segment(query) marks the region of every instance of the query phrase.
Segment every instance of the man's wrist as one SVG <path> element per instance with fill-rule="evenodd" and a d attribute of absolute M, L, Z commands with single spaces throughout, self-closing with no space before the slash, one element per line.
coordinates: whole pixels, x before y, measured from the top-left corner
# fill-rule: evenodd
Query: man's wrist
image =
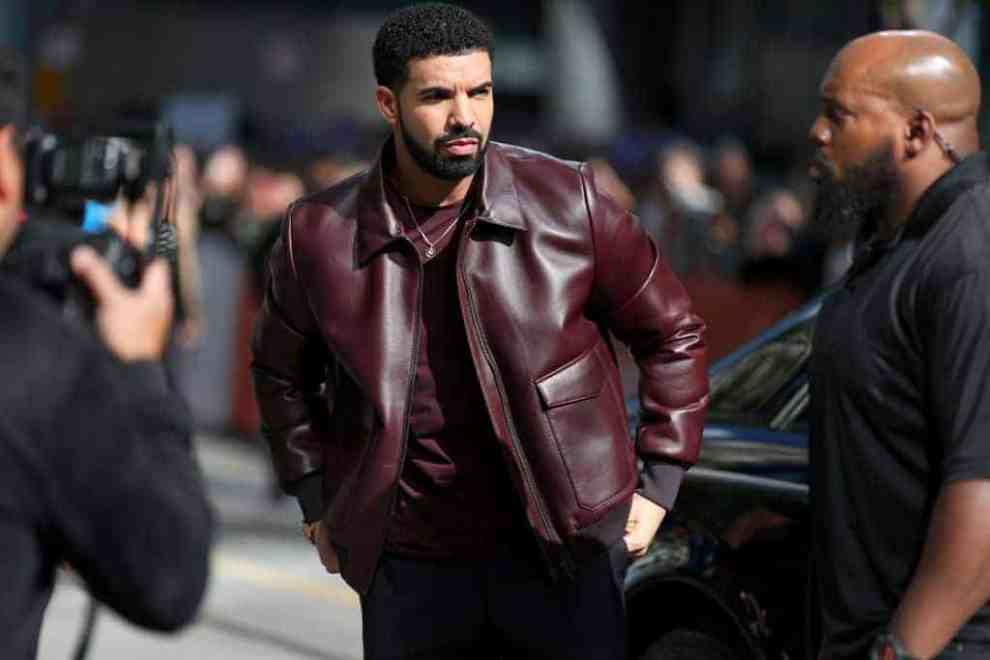
<path fill-rule="evenodd" d="M 877 636 L 871 648 L 869 656 L 869 660 L 920 660 L 917 656 L 911 655 L 904 646 L 898 637 L 891 632 L 886 631 Z"/>
<path fill-rule="evenodd" d="M 303 521 L 312 523 L 321 520 L 323 512 L 322 474 L 319 470 L 308 474 L 287 487 L 286 491 L 296 497 L 302 513 Z"/>
<path fill-rule="evenodd" d="M 683 465 L 654 460 L 644 462 L 640 473 L 637 493 L 668 511 L 672 509 L 685 474 L 685 469 Z"/>

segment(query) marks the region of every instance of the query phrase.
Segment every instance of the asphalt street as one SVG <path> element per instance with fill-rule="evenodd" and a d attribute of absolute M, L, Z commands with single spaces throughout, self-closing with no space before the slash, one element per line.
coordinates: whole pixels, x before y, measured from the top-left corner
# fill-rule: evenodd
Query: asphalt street
<path fill-rule="evenodd" d="M 298 506 L 286 498 L 274 500 L 270 494 L 266 456 L 241 442 L 200 436 L 197 440 L 197 451 L 220 522 L 212 558 L 212 576 L 207 598 L 196 622 L 178 634 L 164 635 L 146 632 L 132 626 L 102 607 L 98 611 L 89 656 L 93 660 L 197 660 L 201 658 L 237 658 L 241 660 L 352 660 L 361 658 L 361 631 L 358 598 L 338 577 L 325 573 L 313 549 L 301 536 Z M 72 657 L 86 613 L 88 596 L 72 575 L 61 576 L 47 613 L 38 657 L 44 660 L 67 660 Z"/>

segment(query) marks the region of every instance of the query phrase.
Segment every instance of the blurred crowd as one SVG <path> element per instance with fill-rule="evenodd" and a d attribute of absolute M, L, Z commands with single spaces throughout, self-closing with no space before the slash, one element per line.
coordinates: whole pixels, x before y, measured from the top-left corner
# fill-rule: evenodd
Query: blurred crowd
<path fill-rule="evenodd" d="M 840 277 L 851 259 L 851 237 L 824 236 L 809 220 L 814 196 L 802 162 L 788 170 L 760 170 L 744 143 L 729 137 L 702 146 L 684 137 L 663 134 L 631 136 L 597 152 L 579 154 L 593 170 L 597 186 L 638 217 L 685 285 L 699 314 L 708 324 L 709 356 L 713 362 L 774 323 Z M 255 437 L 259 423 L 249 378 L 251 329 L 265 289 L 265 261 L 288 205 L 304 194 L 318 191 L 365 169 L 376 154 L 324 154 L 298 166 L 278 168 L 256 162 L 245 147 L 229 144 L 203 154 L 183 145 L 176 148 L 178 193 L 175 214 L 180 239 L 181 295 L 185 318 L 178 330 L 172 360 L 178 385 L 188 400 L 201 430 Z"/>
<path fill-rule="evenodd" d="M 249 355 L 250 332 L 263 295 L 266 257 L 278 234 L 280 223 L 288 206 L 306 193 L 322 189 L 365 168 L 368 164 L 354 157 L 321 156 L 299 168 L 277 168 L 255 162 L 244 147 L 229 143 L 203 155 L 182 144 L 176 148 L 177 196 L 174 215 L 179 239 L 180 296 L 185 317 L 178 327 L 171 361 L 177 384 L 188 401 L 198 426 L 205 431 L 251 435 L 257 432 L 259 421 L 250 386 Z"/>
<path fill-rule="evenodd" d="M 722 138 L 709 145 L 700 145 L 682 136 L 659 136 L 637 136 L 617 143 L 607 155 L 590 159 L 598 184 L 622 205 L 636 214 L 683 282 L 696 309 L 708 325 L 709 359 L 715 361 L 761 332 L 838 279 L 850 264 L 852 236 L 827 234 L 809 220 L 814 210 L 814 189 L 806 173 L 806 163 L 798 162 L 789 169 L 758 170 L 748 148 L 736 138 Z"/>

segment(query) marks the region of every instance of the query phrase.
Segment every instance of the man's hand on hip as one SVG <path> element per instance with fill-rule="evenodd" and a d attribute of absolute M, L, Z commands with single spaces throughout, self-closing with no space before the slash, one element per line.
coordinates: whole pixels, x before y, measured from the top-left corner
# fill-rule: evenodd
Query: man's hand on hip
<path fill-rule="evenodd" d="M 634 559 L 642 557 L 646 553 L 666 514 L 666 510 L 650 500 L 636 493 L 633 498 L 629 516 L 626 524 L 624 540 L 629 554 Z"/>
<path fill-rule="evenodd" d="M 326 527 L 322 522 L 304 523 L 304 534 L 309 541 L 316 546 L 319 554 L 320 560 L 328 573 L 335 574 L 340 572 L 338 557 L 330 541 L 329 532 Z"/>

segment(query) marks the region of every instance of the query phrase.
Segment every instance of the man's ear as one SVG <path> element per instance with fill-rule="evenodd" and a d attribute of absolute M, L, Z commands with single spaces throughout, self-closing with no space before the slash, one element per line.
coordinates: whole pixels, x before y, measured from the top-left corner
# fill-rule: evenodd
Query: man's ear
<path fill-rule="evenodd" d="M 19 202 L 21 194 L 20 187 L 22 178 L 17 174 L 21 165 L 16 142 L 16 129 L 14 125 L 8 124 L 0 127 L 0 204 L 5 205 Z"/>
<path fill-rule="evenodd" d="M 379 85 L 376 89 L 376 100 L 379 111 L 388 124 L 393 127 L 397 124 L 399 112 L 398 98 L 391 88 Z"/>
<path fill-rule="evenodd" d="M 932 143 L 935 130 L 935 121 L 931 113 L 918 109 L 910 116 L 904 128 L 905 146 L 905 155 L 909 158 L 914 158 L 921 154 L 928 145 Z"/>
<path fill-rule="evenodd" d="M 21 205 L 23 181 L 23 171 L 17 144 L 17 128 L 11 124 L 0 126 L 0 257 L 4 254 L 12 239 L 22 218 L 22 209 Z"/>

